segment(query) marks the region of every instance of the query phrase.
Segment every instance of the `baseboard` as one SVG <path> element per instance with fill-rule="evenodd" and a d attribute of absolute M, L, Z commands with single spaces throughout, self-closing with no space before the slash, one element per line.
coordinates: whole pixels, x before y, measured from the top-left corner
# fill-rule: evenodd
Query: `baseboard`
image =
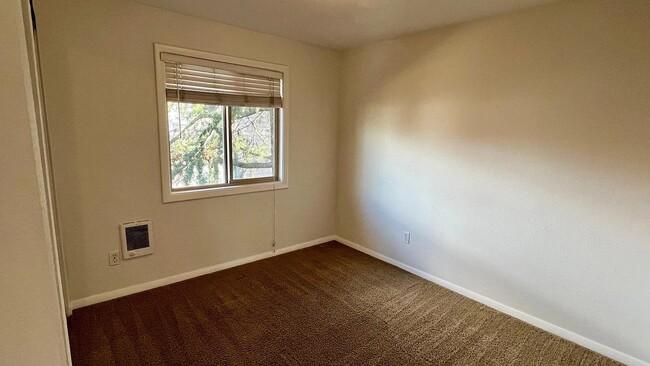
<path fill-rule="evenodd" d="M 646 362 L 580 335 L 521 311 L 479 294 L 408 265 L 356 243 L 337 235 L 335 240 L 347 246 L 376 258 L 380 260 L 393 265 L 418 276 L 483 304 L 501 312 L 514 317 L 532 325 L 594 351 L 619 362 L 632 366 L 650 366 L 650 363 Z"/>
<path fill-rule="evenodd" d="M 247 257 L 207 267 L 205 267 L 191 271 L 123 288 L 83 298 L 70 301 L 69 308 L 72 310 L 102 302 L 125 296 L 163 286 L 219 271 L 249 263 L 290 252 L 335 240 L 336 236 L 333 235 L 286 247 L 280 248 L 274 252 L 270 251 Z"/>

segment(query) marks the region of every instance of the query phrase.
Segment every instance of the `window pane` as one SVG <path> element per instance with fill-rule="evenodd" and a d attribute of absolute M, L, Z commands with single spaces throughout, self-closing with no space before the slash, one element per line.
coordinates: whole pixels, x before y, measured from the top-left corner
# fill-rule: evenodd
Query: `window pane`
<path fill-rule="evenodd" d="M 232 131 L 233 179 L 244 179 L 270 177 L 274 177 L 275 147 L 275 108 L 250 107 L 232 107 Z"/>
<path fill-rule="evenodd" d="M 168 108 L 168 123 L 172 184 L 173 189 L 205 185 L 222 184 L 226 182 L 226 178 L 224 162 L 224 107 L 220 106 L 190 103 L 182 103 L 170 101 L 166 104 Z"/>

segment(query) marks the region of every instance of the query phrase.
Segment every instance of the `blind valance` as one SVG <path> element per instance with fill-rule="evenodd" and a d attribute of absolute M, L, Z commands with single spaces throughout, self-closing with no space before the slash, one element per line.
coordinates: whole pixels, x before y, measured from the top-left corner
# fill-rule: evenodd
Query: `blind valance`
<path fill-rule="evenodd" d="M 167 53 L 162 52 L 161 59 L 165 64 L 165 84 L 167 99 L 183 102 L 237 106 L 282 107 L 283 102 L 282 85 L 283 76 L 281 72 L 253 67 Z"/>

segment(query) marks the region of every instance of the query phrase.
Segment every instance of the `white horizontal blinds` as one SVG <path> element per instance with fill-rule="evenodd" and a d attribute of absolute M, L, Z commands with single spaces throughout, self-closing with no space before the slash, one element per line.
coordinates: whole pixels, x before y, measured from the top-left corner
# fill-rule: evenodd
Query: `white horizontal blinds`
<path fill-rule="evenodd" d="M 168 99 L 182 102 L 239 106 L 276 107 L 282 107 L 282 73 L 275 71 L 228 63 L 167 53 L 161 53 L 161 59 L 165 64 L 165 75 L 166 93 Z"/>

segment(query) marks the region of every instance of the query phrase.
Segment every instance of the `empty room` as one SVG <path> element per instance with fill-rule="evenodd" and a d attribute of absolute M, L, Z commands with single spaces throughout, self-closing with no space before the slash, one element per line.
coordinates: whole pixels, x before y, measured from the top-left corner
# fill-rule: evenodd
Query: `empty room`
<path fill-rule="evenodd" d="M 650 0 L 3 0 L 0 4 L 0 109 L 3 113 L 0 150 L 0 365 L 600 365 L 650 366 Z"/>

